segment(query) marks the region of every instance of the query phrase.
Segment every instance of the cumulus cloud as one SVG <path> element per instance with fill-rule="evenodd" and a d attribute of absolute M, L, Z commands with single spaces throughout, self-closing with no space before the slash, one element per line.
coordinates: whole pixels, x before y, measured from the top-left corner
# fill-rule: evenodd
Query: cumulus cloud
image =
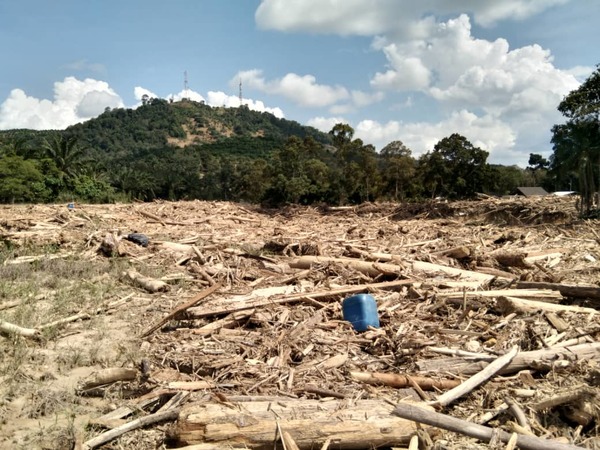
<path fill-rule="evenodd" d="M 466 110 L 453 112 L 447 119 L 436 123 L 420 122 L 407 123 L 393 120 L 383 123 L 372 120 L 362 120 L 355 124 L 350 123 L 355 129 L 355 138 L 360 138 L 366 143 L 371 143 L 379 150 L 392 141 L 400 140 L 408 146 L 416 157 L 433 149 L 436 143 L 454 133 L 458 133 L 466 137 L 472 144 L 490 152 L 490 156 L 498 162 L 501 161 L 507 164 L 528 164 L 525 156 L 521 154 L 518 161 L 514 161 L 504 153 L 506 149 L 510 149 L 514 144 L 516 138 L 515 134 L 509 125 L 490 115 L 480 117 L 473 113 Z M 322 131 L 327 132 L 337 123 L 349 123 L 341 117 L 316 117 L 309 120 L 308 124 Z"/>
<path fill-rule="evenodd" d="M 239 97 L 233 96 L 220 91 L 208 91 L 208 105 L 218 107 L 222 106 L 227 107 L 239 107 L 240 103 Z M 251 110 L 270 113 L 279 118 L 285 118 L 283 111 L 278 107 L 271 108 L 266 106 L 262 101 L 243 98 L 243 104 L 245 105 Z"/>
<path fill-rule="evenodd" d="M 417 37 L 421 32 L 422 18 L 431 15 L 432 10 L 441 15 L 448 16 L 464 13 L 472 14 L 478 24 L 485 26 L 490 26 L 504 19 L 525 19 L 557 5 L 566 3 L 570 0 L 479 0 L 475 1 L 465 0 L 454 1 L 442 0 L 423 0 L 416 2 L 400 2 L 396 0 L 304 0 L 300 2 L 291 2 L 287 0 L 262 0 L 255 14 L 255 19 L 260 28 L 291 32 L 305 31 L 315 33 L 369 36 L 392 33 L 398 35 Z"/>
<path fill-rule="evenodd" d="M 275 30 L 372 36 L 372 50 L 382 52 L 388 64 L 371 76 L 370 85 L 378 92 L 409 94 L 417 91 L 437 107 L 443 118 L 439 123 L 407 123 L 391 121 L 384 124 L 367 120 L 355 124 L 357 136 L 381 146 L 395 138 L 412 144 L 416 152 L 428 151 L 440 138 L 457 131 L 490 152 L 493 161 L 515 158 L 517 146 L 521 152 L 541 152 L 548 147 L 551 125 L 561 120 L 556 107 L 566 94 L 577 87 L 594 68 L 578 67 L 568 70 L 561 70 L 554 66 L 551 52 L 536 44 L 511 49 L 507 39 L 500 38 L 493 40 L 479 39 L 472 35 L 471 20 L 486 27 L 499 21 L 524 19 L 568 0 L 510 0 L 499 2 L 492 0 L 468 1 L 426 0 L 411 3 L 392 0 L 309 0 L 292 4 L 281 0 L 263 0 L 255 13 L 258 26 Z M 330 107 L 329 112 L 335 116 L 353 111 L 350 100 Z"/>
<path fill-rule="evenodd" d="M 73 124 L 87 120 L 100 114 L 107 108 L 122 107 L 123 102 L 120 96 L 105 82 L 92 79 L 79 80 L 73 77 L 67 77 L 63 81 L 54 83 L 54 100 L 40 99 L 27 95 L 22 89 L 13 89 L 6 100 L 0 105 L 0 129 L 24 128 L 35 129 L 63 129 Z"/>
<path fill-rule="evenodd" d="M 323 132 L 328 133 L 336 124 L 341 123 L 347 123 L 349 122 L 342 117 L 315 117 L 307 120 L 307 125 L 311 126 Z"/>
<path fill-rule="evenodd" d="M 332 105 L 340 101 L 350 98 L 350 94 L 347 89 L 341 86 L 330 86 L 316 83 L 316 78 L 312 75 L 300 75 L 293 73 L 289 73 L 279 79 L 266 80 L 261 70 L 254 69 L 240 72 L 232 79 L 231 83 L 236 84 L 241 80 L 244 86 L 272 95 L 280 95 L 303 107 L 323 107 Z"/>

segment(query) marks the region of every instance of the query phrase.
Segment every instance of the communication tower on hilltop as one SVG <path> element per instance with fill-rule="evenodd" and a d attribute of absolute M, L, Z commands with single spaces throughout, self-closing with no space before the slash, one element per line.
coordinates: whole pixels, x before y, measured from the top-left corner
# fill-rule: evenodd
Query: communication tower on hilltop
<path fill-rule="evenodd" d="M 184 90 L 182 96 L 182 100 L 188 100 L 188 97 L 187 97 L 189 89 L 188 78 L 187 70 L 185 71 L 184 72 Z"/>
<path fill-rule="evenodd" d="M 242 81 L 240 77 L 239 86 L 239 96 L 240 108 L 243 104 L 242 85 Z"/>

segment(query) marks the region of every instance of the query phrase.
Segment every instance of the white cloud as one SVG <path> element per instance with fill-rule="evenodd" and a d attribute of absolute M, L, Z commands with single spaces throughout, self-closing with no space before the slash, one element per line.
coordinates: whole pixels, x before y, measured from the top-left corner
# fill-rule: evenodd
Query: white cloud
<path fill-rule="evenodd" d="M 300 75 L 293 73 L 289 73 L 280 79 L 266 80 L 263 75 L 262 71 L 255 69 L 240 72 L 231 80 L 231 84 L 237 84 L 241 80 L 243 85 L 271 95 L 280 95 L 303 107 L 325 107 L 350 98 L 350 94 L 347 89 L 341 86 L 333 86 L 318 84 L 314 75 Z"/>
<path fill-rule="evenodd" d="M 63 81 L 54 83 L 54 100 L 40 99 L 29 96 L 21 89 L 13 89 L 6 100 L 0 106 L 0 129 L 24 128 L 35 129 L 63 129 L 73 124 L 87 120 L 100 114 L 108 107 L 112 108 L 124 106 L 122 100 L 106 82 L 91 79 L 79 80 L 73 77 L 67 77 Z"/>
<path fill-rule="evenodd" d="M 149 90 L 139 86 L 134 87 L 134 96 L 140 103 L 145 94 L 149 99 L 153 98 L 158 98 L 160 97 L 153 92 Z"/>
<path fill-rule="evenodd" d="M 350 123 L 355 129 L 355 138 L 361 138 L 363 142 L 372 144 L 379 150 L 392 141 L 400 140 L 412 150 L 415 157 L 432 150 L 440 140 L 454 133 L 458 133 L 464 136 L 474 145 L 490 152 L 490 157 L 497 161 L 504 161 L 508 164 L 527 163 L 525 156 L 520 154 L 521 160 L 514 161 L 514 155 L 510 151 L 514 144 L 516 137 L 511 128 L 505 123 L 489 115 L 479 117 L 475 114 L 464 109 L 453 113 L 445 120 L 435 123 L 419 122 L 407 123 L 393 120 L 383 123 L 372 120 L 363 120 L 354 125 Z M 349 123 L 340 117 L 316 117 L 309 120 L 308 124 L 322 131 L 327 132 L 337 123 Z"/>
<path fill-rule="evenodd" d="M 217 92 L 213 91 L 208 91 L 208 103 L 210 106 L 221 107 L 223 106 L 228 107 L 239 107 L 240 103 L 239 97 L 229 95 L 220 91 Z M 265 105 L 262 101 L 243 98 L 243 104 L 247 106 L 251 110 L 270 113 L 279 118 L 284 118 L 285 116 L 282 110 L 278 107 L 273 108 L 265 106 Z"/>
<path fill-rule="evenodd" d="M 85 59 L 78 60 L 68 63 L 63 66 L 66 69 L 74 71 L 86 71 L 93 72 L 99 74 L 106 74 L 106 68 L 103 64 L 99 63 L 92 63 Z"/>
<path fill-rule="evenodd" d="M 524 19 L 557 5 L 566 3 L 570 0 L 451 0 L 423 0 L 411 2 L 401 2 L 397 0 L 307 0 L 292 2 L 288 0 L 263 0 L 255 13 L 256 21 L 260 28 L 291 32 L 304 31 L 314 33 L 369 36 L 392 33 L 398 35 L 417 37 L 422 32 L 420 20 L 435 11 L 441 15 L 457 15 L 465 12 L 473 15 L 476 22 L 484 26 L 490 26 L 501 20 L 510 19 Z"/>
<path fill-rule="evenodd" d="M 315 117 L 307 120 L 307 125 L 311 126 L 323 132 L 328 133 L 336 124 L 341 123 L 348 123 L 348 121 L 341 117 Z"/>

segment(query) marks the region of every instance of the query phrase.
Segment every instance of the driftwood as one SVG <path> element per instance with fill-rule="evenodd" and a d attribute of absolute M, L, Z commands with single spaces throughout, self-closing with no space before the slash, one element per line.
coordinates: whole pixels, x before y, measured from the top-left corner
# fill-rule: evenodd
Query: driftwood
<path fill-rule="evenodd" d="M 210 295 L 221 287 L 221 283 L 218 283 L 202 291 L 195 296 L 189 301 L 177 307 L 173 310 L 166 316 L 150 327 L 142 333 L 141 337 L 146 337 L 164 325 L 171 320 L 175 318 L 185 311 L 191 307 L 195 305 L 201 300 Z"/>
<path fill-rule="evenodd" d="M 0 321 L 0 334 L 5 336 L 16 335 L 22 336 L 30 339 L 37 340 L 41 340 L 41 335 L 40 330 L 21 327 L 17 325 L 4 321 Z"/>
<path fill-rule="evenodd" d="M 564 298 L 558 290 L 542 289 L 500 289 L 498 290 L 482 290 L 459 292 L 450 292 L 446 293 L 442 292 L 435 294 L 439 298 L 448 298 L 452 299 L 470 297 L 475 297 L 494 298 L 502 296 L 514 296 L 527 299 L 542 299 L 555 302 Z"/>
<path fill-rule="evenodd" d="M 435 272 L 458 277 L 465 281 L 490 282 L 495 276 L 480 273 L 421 261 L 407 262 L 406 266 L 394 264 L 372 262 L 349 258 L 340 258 L 316 256 L 301 256 L 303 257 L 292 259 L 289 263 L 291 268 L 310 269 L 315 265 L 331 263 L 337 263 L 351 268 L 373 277 L 383 274 L 388 274 L 399 275 L 404 272 L 409 268 L 417 272 Z"/>
<path fill-rule="evenodd" d="M 130 381 L 135 380 L 138 374 L 138 370 L 131 368 L 108 368 L 94 373 L 87 379 L 82 382 L 79 387 L 80 392 L 100 386 L 109 384 L 120 381 Z"/>
<path fill-rule="evenodd" d="M 470 392 L 493 376 L 510 363 L 518 353 L 518 348 L 515 347 L 509 352 L 490 363 L 481 371 L 456 387 L 437 398 L 433 403 L 434 406 L 439 407 L 447 406 L 455 400 Z"/>
<path fill-rule="evenodd" d="M 403 388 L 410 387 L 414 381 L 421 389 L 430 391 L 437 390 L 448 390 L 460 385 L 461 382 L 457 380 L 442 379 L 438 379 L 419 376 L 407 376 L 399 374 L 394 374 L 370 372 L 350 372 L 350 376 L 354 379 L 368 384 L 383 385 L 398 388 Z"/>
<path fill-rule="evenodd" d="M 531 313 L 539 311 L 550 312 L 567 312 L 585 314 L 594 314 L 599 312 L 592 308 L 568 305 L 561 305 L 548 303 L 540 301 L 531 300 L 509 296 L 500 296 L 496 302 L 496 306 L 504 313 L 518 312 L 523 313 Z"/>
<path fill-rule="evenodd" d="M 130 280 L 133 284 L 138 286 L 151 293 L 155 293 L 160 291 L 164 291 L 168 289 L 168 284 L 163 281 L 154 279 L 139 274 L 135 269 L 131 269 L 123 273 L 124 276 Z"/>
<path fill-rule="evenodd" d="M 320 401 L 316 400 L 293 400 L 276 402 L 264 401 L 245 402 L 234 407 L 230 404 L 212 403 L 190 404 L 182 410 L 172 436 L 179 445 L 201 444 L 206 443 L 219 444 L 226 449 L 229 443 L 251 449 L 272 449 L 274 440 L 278 427 L 288 432 L 300 449 L 314 449 L 331 437 L 336 443 L 336 448 L 355 449 L 371 448 L 381 446 L 395 446 L 408 443 L 416 428 L 414 423 L 391 415 L 393 407 L 386 402 L 377 400 L 364 400 L 351 403 L 345 400 Z"/>
<path fill-rule="evenodd" d="M 550 289 L 559 291 L 564 297 L 579 298 L 583 298 L 600 299 L 600 287 L 596 286 L 592 286 L 574 285 L 554 283 L 536 282 L 528 282 L 523 281 L 515 283 L 518 289 Z"/>
<path fill-rule="evenodd" d="M 511 434 L 504 431 L 498 430 L 446 415 L 422 408 L 413 404 L 401 403 L 393 412 L 394 415 L 409 420 L 443 429 L 478 439 L 487 442 L 491 440 L 495 434 L 502 442 L 507 443 L 511 438 Z M 517 438 L 517 446 L 522 449 L 527 450 L 581 450 L 581 447 L 561 443 L 532 436 L 519 435 Z"/>
<path fill-rule="evenodd" d="M 90 450 L 100 446 L 128 432 L 156 423 L 164 421 L 177 419 L 179 412 L 179 408 L 158 412 L 132 421 L 108 431 L 96 437 L 85 442 L 82 448 L 85 450 Z"/>
<path fill-rule="evenodd" d="M 565 347 L 558 346 L 546 349 L 524 352 L 519 353 L 511 362 L 498 373 L 504 375 L 527 369 L 546 370 L 550 370 L 554 361 L 560 360 L 565 361 L 591 360 L 600 361 L 600 342 L 594 342 Z M 460 358 L 446 358 L 448 359 L 428 360 L 417 361 L 417 365 L 421 371 L 431 371 L 435 372 L 444 371 L 455 374 L 471 375 L 476 373 L 486 367 L 489 363 L 485 361 L 473 362 Z"/>

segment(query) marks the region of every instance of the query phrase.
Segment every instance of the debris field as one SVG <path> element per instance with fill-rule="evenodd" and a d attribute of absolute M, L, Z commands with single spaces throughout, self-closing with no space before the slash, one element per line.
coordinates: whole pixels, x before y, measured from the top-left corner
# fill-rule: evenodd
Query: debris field
<path fill-rule="evenodd" d="M 550 449 L 600 448 L 600 239 L 597 220 L 579 219 L 573 198 L 542 197 L 410 204 L 365 204 L 354 207 L 288 207 L 276 210 L 223 202 L 162 202 L 104 205 L 0 205 L 0 235 L 5 249 L 1 263 L 5 274 L 18 267 L 51 267 L 70 261 L 78 265 L 104 264 L 106 269 L 90 281 L 63 275 L 71 283 L 88 282 L 101 287 L 94 303 L 72 304 L 62 317 L 42 317 L 29 324 L 18 311 L 43 297 L 0 296 L 0 339 L 4 364 L 12 358 L 9 346 L 24 345 L 31 356 L 21 367 L 18 375 L 35 387 L 20 398 L 36 398 L 64 377 L 73 395 L 60 404 L 72 415 L 66 438 L 39 448 L 185 449 L 442 449 L 517 448 Z M 87 341 L 102 318 L 102 352 L 127 346 L 135 348 L 134 357 L 86 360 L 58 370 L 49 361 L 64 352 Z M 1 448 L 17 448 L 29 439 L 17 424 L 31 400 L 17 401 L 18 388 L 0 404 Z M 380 326 L 359 332 L 343 317 L 342 300 L 366 292 L 376 300 Z M 63 421 L 64 410 L 56 408 L 39 419 Z"/>

